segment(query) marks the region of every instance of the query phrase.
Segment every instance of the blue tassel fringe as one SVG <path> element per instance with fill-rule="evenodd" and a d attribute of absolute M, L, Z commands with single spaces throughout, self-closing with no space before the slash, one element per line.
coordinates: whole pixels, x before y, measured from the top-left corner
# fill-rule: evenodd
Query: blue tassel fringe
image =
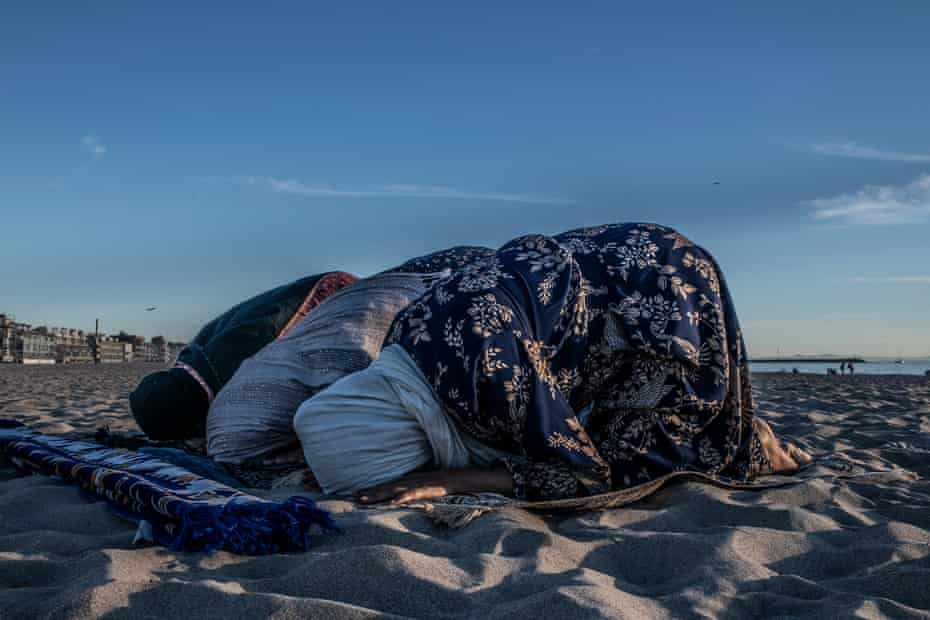
<path fill-rule="evenodd" d="M 306 497 L 294 496 L 280 503 L 264 502 L 244 502 L 233 500 L 224 505 L 193 505 L 182 513 L 180 531 L 175 535 L 168 534 L 163 527 L 156 528 L 156 538 L 159 543 L 174 549 L 192 551 L 206 551 L 223 550 L 238 554 L 259 555 L 290 551 L 302 551 L 310 548 L 310 533 L 314 525 L 325 531 L 342 532 L 328 512 L 317 507 L 314 501 Z"/>

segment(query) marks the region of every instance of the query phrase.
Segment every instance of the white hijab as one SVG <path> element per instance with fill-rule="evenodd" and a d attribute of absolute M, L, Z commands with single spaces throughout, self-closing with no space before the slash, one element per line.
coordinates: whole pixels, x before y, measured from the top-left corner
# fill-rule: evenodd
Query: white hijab
<path fill-rule="evenodd" d="M 438 469 L 462 468 L 471 465 L 487 466 L 502 454 L 459 432 L 454 423 L 443 411 L 423 373 L 402 347 L 393 345 L 386 348 L 371 366 L 341 379 L 303 403 L 294 419 L 294 428 L 300 440 L 306 460 L 325 493 L 343 495 L 396 479 L 426 464 Z"/>

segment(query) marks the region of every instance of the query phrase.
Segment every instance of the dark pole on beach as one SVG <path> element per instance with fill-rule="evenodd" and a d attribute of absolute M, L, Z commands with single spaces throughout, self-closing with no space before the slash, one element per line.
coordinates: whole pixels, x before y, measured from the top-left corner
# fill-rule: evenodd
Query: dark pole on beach
<path fill-rule="evenodd" d="M 100 356 L 99 333 L 99 317 L 95 321 L 95 327 L 94 350 L 94 364 L 96 365 L 100 363 Z"/>

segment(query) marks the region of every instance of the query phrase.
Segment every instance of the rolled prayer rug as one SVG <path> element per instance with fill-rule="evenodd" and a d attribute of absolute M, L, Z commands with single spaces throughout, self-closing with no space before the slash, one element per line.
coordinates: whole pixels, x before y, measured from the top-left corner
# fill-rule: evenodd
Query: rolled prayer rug
<path fill-rule="evenodd" d="M 136 539 L 143 538 L 176 549 L 188 551 L 224 550 L 239 554 L 258 555 L 308 549 L 312 532 L 339 531 L 329 513 L 321 509 L 308 497 L 293 496 L 282 502 L 264 500 L 145 454 L 117 448 L 108 448 L 92 442 L 77 441 L 37 433 L 14 421 L 0 419 L 0 453 L 22 471 L 56 477 L 108 502 L 117 512 L 139 524 Z"/>

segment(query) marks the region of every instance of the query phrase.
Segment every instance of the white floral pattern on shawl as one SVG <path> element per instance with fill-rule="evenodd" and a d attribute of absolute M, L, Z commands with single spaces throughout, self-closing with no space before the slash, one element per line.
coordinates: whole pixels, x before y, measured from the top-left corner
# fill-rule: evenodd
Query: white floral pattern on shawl
<path fill-rule="evenodd" d="M 408 260 L 402 264 L 386 271 L 393 273 L 432 273 L 447 270 L 454 272 L 480 261 L 491 258 L 496 254 L 493 249 L 477 246 L 457 246 Z"/>
<path fill-rule="evenodd" d="M 752 431 L 753 408 L 744 346 L 734 310 L 722 274 L 710 254 L 669 228 L 652 224 L 617 224 L 571 231 L 554 237 L 531 235 L 510 241 L 491 256 L 483 256 L 437 285 L 397 316 L 387 341 L 403 345 L 424 372 L 442 404 L 464 432 L 491 446 L 519 456 L 507 460 L 518 497 L 534 500 L 559 499 L 636 485 L 675 470 L 699 471 L 723 478 L 749 479 L 758 466 L 760 452 Z M 593 404 L 593 411 L 583 426 L 574 413 Z"/>

